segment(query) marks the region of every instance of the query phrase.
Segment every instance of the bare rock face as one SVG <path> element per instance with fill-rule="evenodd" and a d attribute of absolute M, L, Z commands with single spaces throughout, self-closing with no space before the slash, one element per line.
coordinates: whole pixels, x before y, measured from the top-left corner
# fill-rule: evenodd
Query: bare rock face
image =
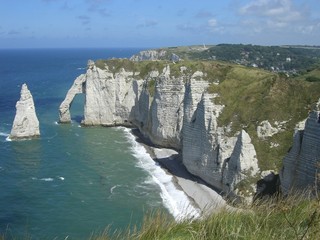
<path fill-rule="evenodd" d="M 74 82 L 67 94 L 65 99 L 60 106 L 59 110 L 60 116 L 59 122 L 66 123 L 71 121 L 70 113 L 69 109 L 76 94 L 85 93 L 84 118 L 82 122 L 85 125 L 102 125 L 106 126 L 125 125 L 132 125 L 129 123 L 133 120 L 135 103 L 141 90 L 142 80 L 136 80 L 133 72 L 128 72 L 123 69 L 116 73 L 113 73 L 107 69 L 103 70 L 96 67 L 93 61 L 89 60 L 88 63 L 87 72 L 79 76 Z"/>
<path fill-rule="evenodd" d="M 263 120 L 257 128 L 257 134 L 260 139 L 265 139 L 272 136 L 280 131 L 279 129 L 272 127 L 272 125 L 268 122 L 270 121 L 265 120 L 264 122 Z"/>
<path fill-rule="evenodd" d="M 168 53 L 164 50 L 160 50 L 162 49 L 158 50 L 148 50 L 142 51 L 138 54 L 137 55 L 133 55 L 130 59 L 132 61 L 143 61 L 147 60 L 152 61 L 163 59 L 166 55 Z"/>
<path fill-rule="evenodd" d="M 170 76 L 170 67 L 168 66 L 163 69 L 163 73 L 159 75 L 156 83 L 155 94 L 154 98 L 151 105 L 150 112 L 150 121 L 149 138 L 156 144 L 167 147 L 172 147 L 177 149 L 181 149 L 180 140 L 180 135 L 182 127 L 183 117 L 184 82 L 182 78 L 177 78 Z"/>
<path fill-rule="evenodd" d="M 16 104 L 16 114 L 14 120 L 12 129 L 9 138 L 13 140 L 23 139 L 27 139 L 36 137 L 40 136 L 39 123 L 36 113 L 33 98 L 29 90 L 28 89 L 26 84 L 23 84 L 21 90 L 20 96 L 20 100 Z"/>
<path fill-rule="evenodd" d="M 256 157 L 256 152 L 250 137 L 246 131 L 242 130 L 238 136 L 237 141 L 230 158 L 226 163 L 226 167 L 224 169 L 224 173 L 223 183 L 227 186 L 229 191 L 235 191 L 236 185 L 246 178 L 248 176 L 254 176 L 258 173 L 259 169 L 258 165 L 258 161 Z"/>
<path fill-rule="evenodd" d="M 87 75 L 83 74 L 78 77 L 77 77 L 72 86 L 69 90 L 64 100 L 61 104 L 59 108 L 59 122 L 62 123 L 70 123 L 71 121 L 70 110 L 69 110 L 75 96 L 80 93 L 84 93 L 85 89 L 84 90 L 84 85 L 86 80 L 86 76 Z"/>
<path fill-rule="evenodd" d="M 303 190 L 309 188 L 315 190 L 316 187 L 320 191 L 320 187 L 319 181 L 320 161 L 320 111 L 312 111 L 309 116 L 305 124 L 304 130 L 297 129 L 295 133 L 292 147 L 286 156 L 283 161 L 283 167 L 280 173 L 281 188 L 284 193 L 289 193 L 290 191 Z"/>

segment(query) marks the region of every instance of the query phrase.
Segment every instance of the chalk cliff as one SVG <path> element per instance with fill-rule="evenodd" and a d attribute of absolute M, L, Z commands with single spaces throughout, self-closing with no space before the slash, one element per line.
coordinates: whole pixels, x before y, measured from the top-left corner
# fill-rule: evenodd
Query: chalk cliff
<path fill-rule="evenodd" d="M 16 104 L 16 114 L 13 123 L 12 129 L 9 138 L 13 140 L 23 139 L 27 139 L 36 137 L 40 136 L 39 123 L 36 113 L 33 98 L 26 84 L 23 84 L 21 89 L 20 96 L 20 100 Z"/>
<path fill-rule="evenodd" d="M 283 167 L 280 174 L 281 188 L 284 193 L 288 193 L 291 191 L 300 190 L 304 190 L 308 187 L 314 189 L 316 188 L 320 190 L 319 174 L 320 168 L 320 111 L 315 110 L 310 113 L 308 118 L 305 123 L 305 127 L 297 129 L 295 133 L 292 147 L 286 156 L 283 161 Z"/>
<path fill-rule="evenodd" d="M 237 141 L 237 136 L 226 136 L 224 126 L 218 126 L 218 118 L 224 107 L 223 105 L 215 103 L 215 98 L 219 96 L 208 92 L 209 82 L 204 79 L 206 75 L 203 71 L 192 70 L 185 66 L 181 66 L 156 63 L 147 65 L 142 63 L 139 68 L 127 59 L 118 66 L 115 61 L 102 63 L 99 68 L 89 60 L 87 72 L 76 79 L 60 108 L 60 121 L 62 122 L 66 119 L 70 119 L 68 109 L 75 94 L 80 93 L 85 93 L 84 118 L 82 122 L 85 125 L 101 125 L 110 126 L 121 125 L 137 127 L 141 133 L 155 144 L 164 147 L 169 147 L 182 151 L 183 163 L 191 173 L 200 177 L 210 184 L 223 190 L 234 191 L 235 187 L 231 188 L 227 186 L 223 176 L 229 176 L 226 162 L 230 159 Z M 238 149 L 239 155 L 232 158 L 241 167 L 237 173 L 237 180 L 232 182 L 234 186 L 248 175 L 257 174 L 257 163 L 254 159 L 254 147 L 246 141 L 249 137 L 246 133 L 242 133 Z M 253 171 L 242 171 L 247 169 L 255 169 Z M 61 113 L 67 113 L 67 118 Z"/>

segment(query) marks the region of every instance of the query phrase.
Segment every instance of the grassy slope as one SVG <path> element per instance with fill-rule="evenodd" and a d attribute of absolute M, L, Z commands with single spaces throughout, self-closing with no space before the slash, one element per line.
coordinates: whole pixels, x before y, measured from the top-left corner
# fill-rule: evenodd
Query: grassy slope
<path fill-rule="evenodd" d="M 97 237 L 92 237 L 92 239 L 137 239 L 144 240 L 157 239 L 161 240 L 184 239 L 193 239 L 197 240 L 214 239 L 279 239 L 320 239 L 320 224 L 319 201 L 313 200 L 307 200 L 297 197 L 293 197 L 281 201 L 276 204 L 270 202 L 248 207 L 243 210 L 236 212 L 231 212 L 223 211 L 203 219 L 191 221 L 186 221 L 178 223 L 159 212 L 145 217 L 141 230 L 119 232 L 116 234 L 111 234 L 106 232 Z"/>

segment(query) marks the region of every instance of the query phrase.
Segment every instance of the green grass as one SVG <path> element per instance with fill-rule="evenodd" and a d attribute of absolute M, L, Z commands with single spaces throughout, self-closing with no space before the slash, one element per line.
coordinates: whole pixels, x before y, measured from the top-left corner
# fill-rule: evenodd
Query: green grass
<path fill-rule="evenodd" d="M 226 210 L 213 214 L 206 218 L 195 220 L 189 220 L 181 222 L 176 222 L 164 214 L 157 212 L 146 217 L 143 222 L 141 229 L 118 231 L 114 233 L 107 231 L 96 237 L 94 235 L 91 240 L 100 239 L 98 240 L 111 239 L 137 239 L 141 240 L 160 239 L 158 240 L 185 239 L 203 240 L 212 239 L 242 239 L 246 240 L 251 239 L 280 239 L 320 239 L 320 205 L 318 200 L 314 200 L 306 199 L 304 193 L 296 196 L 280 200 L 270 199 L 265 202 L 260 202 L 256 204 L 238 211 L 231 212 Z"/>
<path fill-rule="evenodd" d="M 219 126 L 225 126 L 232 122 L 232 135 L 241 129 L 245 129 L 249 134 L 254 144 L 259 162 L 259 166 L 262 170 L 266 170 L 270 169 L 279 170 L 282 164 L 282 160 L 292 143 L 293 131 L 296 123 L 306 118 L 308 114 L 320 97 L 320 82 L 310 82 L 300 79 L 284 77 L 280 75 L 266 71 L 252 68 L 248 68 L 241 66 L 233 65 L 220 81 L 219 85 L 211 84 L 209 91 L 213 93 L 219 93 L 220 97 L 215 100 L 218 103 L 225 105 L 222 113 L 219 118 Z M 278 133 L 271 137 L 264 140 L 258 139 L 256 129 L 263 120 L 268 120 L 274 127 L 276 121 L 280 122 L 287 121 L 282 132 Z M 271 143 L 276 143 L 280 145 L 274 148 L 270 148 Z"/>

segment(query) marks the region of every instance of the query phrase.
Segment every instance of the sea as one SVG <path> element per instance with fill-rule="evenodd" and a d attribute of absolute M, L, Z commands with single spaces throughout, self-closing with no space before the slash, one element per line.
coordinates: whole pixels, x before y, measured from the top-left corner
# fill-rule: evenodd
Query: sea
<path fill-rule="evenodd" d="M 88 60 L 129 57 L 141 50 L 132 48 L 100 49 L 0 49 L 0 235 L 8 239 L 88 239 L 92 236 L 99 236 L 107 227 L 110 233 L 116 230 L 123 230 L 135 226 L 140 227 L 145 215 L 160 211 L 177 220 L 189 214 L 185 207 L 191 205 L 186 195 L 175 186 L 172 176 L 162 169 L 148 154 L 146 150 L 135 138 L 130 129 L 122 127 L 82 127 L 80 123 L 83 116 L 84 95 L 78 95 L 71 106 L 72 124 L 58 124 L 58 108 L 77 75 L 85 73 Z M 9 136 L 16 110 L 15 105 L 20 97 L 20 91 L 22 83 L 26 83 L 33 96 L 37 115 L 40 123 L 41 138 L 22 141 L 10 141 Z"/>

